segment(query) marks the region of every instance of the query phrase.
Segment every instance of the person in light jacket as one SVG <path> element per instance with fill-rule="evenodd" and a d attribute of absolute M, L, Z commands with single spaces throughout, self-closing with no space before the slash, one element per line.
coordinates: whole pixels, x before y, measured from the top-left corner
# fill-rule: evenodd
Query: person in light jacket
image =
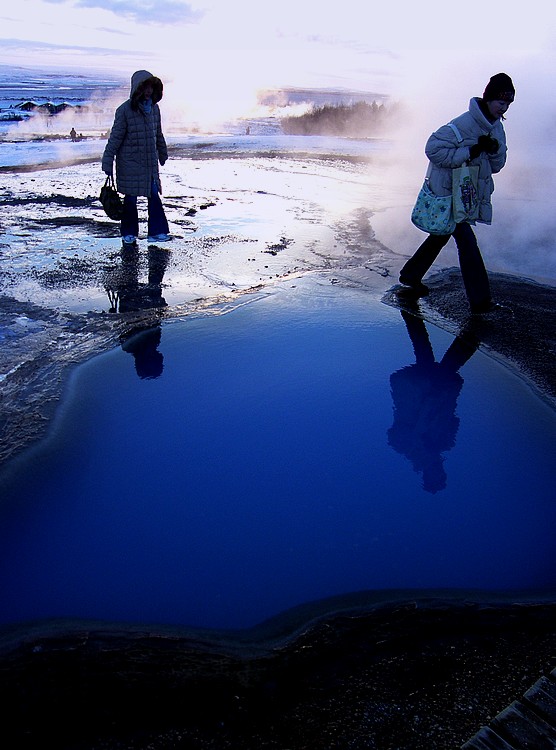
<path fill-rule="evenodd" d="M 135 244 L 139 231 L 137 196 L 143 196 L 148 199 L 148 242 L 161 242 L 170 240 L 169 228 L 160 197 L 161 189 L 159 165 L 164 165 L 168 157 L 167 145 L 162 131 L 160 110 L 158 104 L 164 94 L 162 80 L 145 70 L 139 70 L 132 75 L 130 97 L 116 109 L 113 125 L 102 158 L 102 171 L 109 175 L 113 174 L 114 158 L 116 162 L 116 184 L 118 191 L 124 194 L 124 210 L 121 222 L 121 233 L 124 244 Z"/>
<path fill-rule="evenodd" d="M 425 152 L 431 164 L 429 187 L 438 196 L 449 196 L 452 191 L 452 169 L 459 167 L 465 162 L 479 166 L 478 200 L 480 205 L 477 221 L 489 225 L 492 219 L 491 195 L 494 189 L 492 175 L 499 172 L 505 165 L 507 150 L 505 133 L 502 121 L 515 96 L 515 90 L 511 78 L 503 72 L 491 77 L 482 96 L 471 98 L 468 111 L 452 120 L 463 140 L 459 142 L 455 131 L 448 125 L 442 126 L 429 137 L 425 147 Z M 427 287 L 422 283 L 422 279 L 452 235 L 457 245 L 460 268 L 472 315 L 488 313 L 496 307 L 492 301 L 488 277 L 475 234 L 471 226 L 475 221 L 457 223 L 454 233 L 446 235 L 429 235 L 401 269 L 399 281 L 421 296 L 428 293 Z"/>

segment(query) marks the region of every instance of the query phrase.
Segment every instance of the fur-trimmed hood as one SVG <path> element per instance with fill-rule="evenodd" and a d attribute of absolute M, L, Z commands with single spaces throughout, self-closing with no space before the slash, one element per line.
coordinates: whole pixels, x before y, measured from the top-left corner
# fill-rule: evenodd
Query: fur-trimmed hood
<path fill-rule="evenodd" d="M 151 84 L 153 88 L 152 100 L 153 104 L 157 104 L 163 97 L 163 84 L 161 80 L 148 71 L 144 70 L 139 70 L 134 73 L 131 78 L 130 100 L 133 108 L 136 109 L 139 101 L 143 93 L 144 88 L 147 83 Z"/>

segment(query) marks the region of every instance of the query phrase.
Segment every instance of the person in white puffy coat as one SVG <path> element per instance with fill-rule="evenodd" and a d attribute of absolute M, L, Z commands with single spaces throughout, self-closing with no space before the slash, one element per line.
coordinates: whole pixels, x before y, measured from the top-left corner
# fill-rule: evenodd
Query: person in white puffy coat
<path fill-rule="evenodd" d="M 139 70 L 132 75 L 130 97 L 116 109 L 113 125 L 102 158 L 102 170 L 109 175 L 113 174 L 114 158 L 116 163 L 116 184 L 118 191 L 124 194 L 124 212 L 121 224 L 121 234 L 125 244 L 135 243 L 139 232 L 137 197 L 142 196 L 148 198 L 148 241 L 164 241 L 170 239 L 168 224 L 160 197 L 161 189 L 159 165 L 164 165 L 168 157 L 167 145 L 162 131 L 160 110 L 158 104 L 164 94 L 162 80 L 145 70 Z"/>
<path fill-rule="evenodd" d="M 463 140 L 459 140 L 455 130 L 446 123 L 429 137 L 425 147 L 425 153 L 430 161 L 429 186 L 434 194 L 447 197 L 452 191 L 452 170 L 466 162 L 480 167 L 478 188 L 479 210 L 477 222 L 490 224 L 492 219 L 491 196 L 495 186 L 492 176 L 505 166 L 507 150 L 505 133 L 502 121 L 516 94 L 511 78 L 503 72 L 491 77 L 482 96 L 471 98 L 468 111 L 451 120 Z M 421 296 L 429 292 L 422 279 L 452 235 L 456 243 L 463 281 L 472 314 L 481 314 L 491 311 L 495 306 L 492 300 L 487 271 L 472 226 L 475 222 L 465 221 L 457 224 L 453 233 L 446 235 L 429 235 L 403 267 L 400 272 L 400 283 L 409 287 Z"/>

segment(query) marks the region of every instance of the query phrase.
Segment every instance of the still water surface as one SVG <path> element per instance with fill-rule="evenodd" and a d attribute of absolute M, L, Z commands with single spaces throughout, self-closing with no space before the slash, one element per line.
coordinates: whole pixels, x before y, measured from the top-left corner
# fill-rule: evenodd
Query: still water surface
<path fill-rule="evenodd" d="M 73 617 L 225 628 L 246 628 L 302 603 L 363 590 L 416 589 L 546 590 L 556 588 L 553 532 L 556 522 L 553 480 L 554 413 L 516 376 L 469 343 L 382 304 L 368 294 L 302 283 L 299 288 L 272 294 L 219 315 L 169 322 L 76 369 L 49 439 L 12 464 L 0 480 L 0 587 L 2 591 L 0 622 L 8 623 L 46 617 Z"/>

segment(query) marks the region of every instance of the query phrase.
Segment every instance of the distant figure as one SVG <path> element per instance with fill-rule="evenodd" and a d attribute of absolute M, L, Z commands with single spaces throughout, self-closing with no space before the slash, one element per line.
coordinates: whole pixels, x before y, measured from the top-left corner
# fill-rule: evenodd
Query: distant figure
<path fill-rule="evenodd" d="M 468 361 L 478 348 L 478 341 L 457 337 L 447 350 L 440 362 L 436 362 L 424 321 L 415 315 L 401 311 L 414 350 L 416 363 L 392 373 L 390 383 L 394 407 L 394 419 L 392 427 L 388 431 L 388 444 L 398 452 L 408 458 L 416 472 L 422 474 L 424 490 L 433 494 L 445 488 L 447 480 L 442 453 L 454 447 L 460 420 L 455 413 L 458 398 L 464 381 L 458 371 Z"/>
<path fill-rule="evenodd" d="M 161 189 L 159 165 L 163 166 L 168 157 L 167 146 L 162 131 L 160 110 L 158 104 L 163 95 L 163 85 L 161 80 L 145 70 L 135 71 L 131 79 L 130 98 L 118 107 L 102 159 L 102 170 L 110 176 L 113 172 L 113 163 L 116 159 L 116 183 L 118 191 L 124 194 L 124 211 L 121 223 L 121 235 L 125 244 L 132 244 L 136 242 L 139 232 L 137 197 L 143 196 L 148 198 L 148 242 L 162 242 L 170 240 L 169 228 L 160 197 Z"/>
<path fill-rule="evenodd" d="M 70 137 L 73 142 L 75 142 L 77 139 L 77 135 L 76 131 L 74 127 L 72 127 L 70 131 Z"/>
<path fill-rule="evenodd" d="M 492 217 L 491 195 L 494 189 L 492 175 L 499 172 L 505 165 L 507 152 L 505 132 L 502 121 L 515 96 L 515 90 L 511 78 L 502 72 L 491 77 L 482 96 L 470 99 L 469 110 L 452 121 L 464 139 L 459 143 L 456 133 L 449 125 L 444 125 L 430 136 L 425 147 L 425 152 L 431 163 L 429 186 L 433 193 L 439 196 L 449 196 L 452 192 L 452 169 L 462 166 L 466 162 L 479 166 L 478 198 L 480 205 L 478 223 L 490 224 Z M 400 271 L 399 282 L 413 289 L 421 297 L 429 292 L 422 279 L 452 235 L 457 244 L 460 267 L 466 293 L 472 314 L 488 313 L 496 307 L 492 301 L 489 280 L 478 244 L 470 222 L 465 221 L 457 224 L 453 234 L 428 236 Z"/>
<path fill-rule="evenodd" d="M 245 132 L 246 135 L 250 135 L 250 126 L 247 126 Z"/>

